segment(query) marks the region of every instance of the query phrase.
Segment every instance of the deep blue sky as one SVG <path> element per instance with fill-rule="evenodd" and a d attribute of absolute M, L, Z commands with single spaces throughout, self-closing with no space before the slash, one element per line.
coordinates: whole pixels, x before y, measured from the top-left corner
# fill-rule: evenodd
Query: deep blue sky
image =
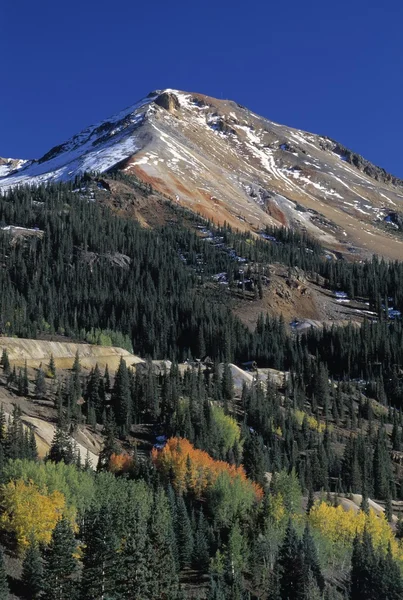
<path fill-rule="evenodd" d="M 168 87 L 200 92 L 221 98 L 230 98 L 273 120 L 334 138 L 403 178 L 403 2 L 399 0 L 341 0 L 330 2 L 326 0 L 221 0 L 198 2 L 180 0 L 80 1 L 21 0 L 2 3 L 0 47 L 1 74 L 0 111 L 0 157 L 37 157 L 88 125 L 105 118 L 140 99 L 154 89 Z"/>

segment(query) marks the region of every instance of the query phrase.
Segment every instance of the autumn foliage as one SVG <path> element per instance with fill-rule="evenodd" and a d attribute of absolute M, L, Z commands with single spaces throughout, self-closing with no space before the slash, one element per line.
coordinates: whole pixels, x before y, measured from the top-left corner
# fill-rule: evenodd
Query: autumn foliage
<path fill-rule="evenodd" d="M 214 460 L 208 453 L 197 449 L 185 438 L 173 437 L 168 440 L 164 448 L 160 450 L 154 448 L 152 452 L 152 460 L 160 472 L 167 477 L 173 476 L 173 484 L 178 492 L 189 491 L 193 492 L 197 497 L 201 497 L 203 493 L 214 485 L 222 474 L 229 476 L 231 482 L 242 482 L 243 486 L 253 491 L 256 500 L 261 500 L 263 496 L 263 491 L 261 487 L 247 478 L 244 468 L 231 465 L 224 461 Z"/>
<path fill-rule="evenodd" d="M 132 468 L 134 464 L 133 458 L 129 454 L 124 452 L 119 454 L 113 453 L 110 457 L 108 465 L 108 470 L 113 473 L 124 473 L 129 472 Z"/>
<path fill-rule="evenodd" d="M 368 514 L 362 511 L 346 510 L 341 506 L 334 507 L 325 502 L 317 502 L 311 510 L 309 516 L 309 521 L 312 527 L 322 533 L 332 544 L 344 547 L 351 547 L 356 534 L 362 534 L 365 528 L 371 536 L 374 547 L 379 550 L 386 552 L 389 546 L 393 556 L 403 562 L 403 550 L 395 536 L 383 513 L 377 515 L 374 510 L 370 508 Z"/>
<path fill-rule="evenodd" d="M 41 492 L 33 482 L 26 483 L 20 479 L 1 486 L 0 495 L 1 514 L 0 519 L 1 528 L 15 535 L 19 551 L 24 552 L 32 540 L 42 544 L 49 544 L 53 530 L 65 510 L 65 499 L 63 494 L 56 490 L 49 494 Z"/>

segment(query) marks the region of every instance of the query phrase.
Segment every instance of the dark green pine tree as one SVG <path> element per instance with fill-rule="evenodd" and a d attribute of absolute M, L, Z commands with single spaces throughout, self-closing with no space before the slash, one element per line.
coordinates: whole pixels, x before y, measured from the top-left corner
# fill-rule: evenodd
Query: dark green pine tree
<path fill-rule="evenodd" d="M 76 373 L 80 373 L 81 372 L 81 368 L 79 351 L 77 349 L 72 367 L 72 371 Z"/>
<path fill-rule="evenodd" d="M 116 373 L 114 385 L 111 398 L 111 402 L 119 432 L 123 436 L 127 434 L 131 422 L 130 419 L 130 406 L 131 400 L 129 376 L 126 363 L 122 357 L 120 360 L 119 367 Z"/>
<path fill-rule="evenodd" d="M 63 517 L 57 524 L 52 534 L 51 542 L 45 553 L 44 576 L 44 586 L 45 592 L 43 597 L 47 600 L 72 600 L 77 597 L 76 591 L 76 582 L 74 578 L 78 565 L 77 560 L 74 556 L 77 547 L 73 531 L 69 522 Z"/>
<path fill-rule="evenodd" d="M 97 471 L 105 470 L 108 468 L 111 455 L 119 451 L 119 447 L 116 441 L 116 424 L 112 416 L 111 418 L 108 419 L 107 418 L 102 432 L 104 440 L 104 446 L 99 455 L 97 467 Z"/>
<path fill-rule="evenodd" d="M 6 439 L 6 418 L 3 405 L 1 402 L 0 407 L 0 444 L 4 444 Z"/>
<path fill-rule="evenodd" d="M 55 432 L 47 458 L 56 463 L 61 462 L 65 462 L 65 464 L 72 464 L 76 462 L 76 457 L 72 441 L 64 426 L 58 426 L 55 431 Z"/>
<path fill-rule="evenodd" d="M 117 554 L 119 542 L 115 534 L 113 520 L 108 507 L 102 507 L 98 510 L 89 510 L 84 520 L 84 525 L 82 534 L 82 538 L 84 542 L 84 553 L 82 562 L 83 566 L 81 578 L 81 592 L 80 599 L 87 600 L 101 600 L 105 598 L 113 597 L 113 591 L 116 585 L 118 556 Z"/>
<path fill-rule="evenodd" d="M 106 364 L 104 375 L 104 384 L 105 392 L 108 393 L 110 392 L 110 379 L 108 365 Z"/>
<path fill-rule="evenodd" d="M 265 474 L 268 470 L 268 458 L 264 448 L 263 438 L 254 433 L 252 434 L 248 432 L 245 438 L 243 449 L 243 464 L 248 476 L 259 484 L 264 486 L 266 482 Z"/>
<path fill-rule="evenodd" d="M 312 509 L 315 503 L 315 499 L 313 491 L 312 484 L 309 485 L 308 493 L 307 506 L 306 511 L 308 515 Z"/>
<path fill-rule="evenodd" d="M 194 543 L 192 529 L 186 505 L 182 496 L 178 496 L 177 501 L 177 508 L 176 529 L 179 558 L 181 568 L 188 567 L 191 563 Z"/>
<path fill-rule="evenodd" d="M 9 418 L 9 421 L 7 429 L 5 444 L 5 454 L 7 458 L 15 459 L 24 457 L 24 432 L 21 417 L 21 408 L 14 404 L 12 418 Z"/>
<path fill-rule="evenodd" d="M 390 544 L 386 556 L 382 555 L 379 557 L 378 570 L 378 579 L 376 589 L 377 598 L 381 598 L 389 600 L 401 600 L 403 597 L 403 584 L 401 572 L 399 566 L 394 558 L 393 559 Z"/>
<path fill-rule="evenodd" d="M 365 529 L 362 538 L 357 534 L 353 543 L 353 550 L 351 564 L 351 569 L 350 600 L 371 600 L 375 598 L 373 595 L 375 587 L 374 582 L 376 567 L 376 562 L 371 536 Z"/>
<path fill-rule="evenodd" d="M 289 520 L 283 542 L 279 550 L 276 567 L 279 571 L 279 584 L 280 598 L 283 600 L 299 600 L 304 586 L 304 558 L 300 543 L 296 532 L 290 519 Z"/>
<path fill-rule="evenodd" d="M 85 399 L 88 404 L 95 412 L 96 422 L 101 422 L 104 405 L 103 391 L 101 387 L 101 374 L 99 370 L 98 363 L 95 367 L 91 372 L 88 378 L 87 383 L 85 395 Z"/>
<path fill-rule="evenodd" d="M 152 592 L 152 597 L 157 599 L 162 598 L 169 600 L 174 600 L 177 596 L 179 585 L 176 569 L 176 564 L 174 556 L 175 548 L 175 540 L 170 507 L 170 503 L 165 492 L 162 488 L 157 488 L 154 494 L 152 511 L 148 534 L 151 550 Z"/>
<path fill-rule="evenodd" d="M 10 364 L 7 350 L 4 347 L 0 361 L 0 365 L 3 369 L 3 372 L 6 377 L 10 374 Z"/>
<path fill-rule="evenodd" d="M 56 374 L 56 368 L 54 359 L 53 354 L 51 354 L 48 366 L 48 374 L 51 378 L 55 378 Z"/>
<path fill-rule="evenodd" d="M 216 577 L 211 577 L 209 590 L 207 600 L 227 600 L 228 597 L 227 592 L 227 587 L 224 582 L 222 577 L 214 576 Z"/>
<path fill-rule="evenodd" d="M 131 600 L 136 598 L 147 599 L 152 598 L 152 591 L 154 586 L 153 575 L 151 567 L 152 563 L 151 550 L 146 528 L 141 524 L 129 528 L 125 535 L 124 540 L 119 552 L 119 559 L 116 589 L 117 598 L 120 600 Z"/>
<path fill-rule="evenodd" d="M 387 446 L 385 433 L 384 429 L 379 429 L 374 452 L 373 463 L 374 494 L 376 499 L 386 499 L 390 492 L 391 468 L 389 452 Z"/>
<path fill-rule="evenodd" d="M 228 363 L 223 363 L 223 370 L 222 377 L 221 381 L 222 395 L 224 406 L 228 408 L 234 397 L 234 385 L 231 368 Z"/>
<path fill-rule="evenodd" d="M 35 380 L 35 384 L 34 393 L 36 398 L 43 398 L 46 392 L 46 388 L 45 375 L 42 369 L 40 368 L 39 367 Z"/>
<path fill-rule="evenodd" d="M 194 567 L 203 571 L 207 571 L 209 566 L 209 544 L 208 539 L 207 524 L 202 510 L 200 510 L 198 519 L 197 524 L 196 532 L 194 537 L 193 558 Z"/>
<path fill-rule="evenodd" d="M 308 524 L 307 524 L 304 530 L 304 533 L 302 539 L 302 546 L 304 566 L 304 574 L 307 586 L 309 580 L 308 572 L 312 573 L 312 575 L 320 591 L 323 592 L 325 583 L 322 573 L 316 546 Z"/>
<path fill-rule="evenodd" d="M 41 554 L 38 546 L 35 542 L 31 542 L 25 554 L 22 566 L 22 577 L 21 577 L 24 588 L 24 596 L 28 599 L 39 599 L 43 591 L 43 564 Z"/>
<path fill-rule="evenodd" d="M 22 395 L 27 396 L 29 395 L 29 383 L 28 376 L 27 361 L 25 361 L 24 368 L 22 374 Z"/>
<path fill-rule="evenodd" d="M 2 551 L 0 547 L 0 600 L 8 600 L 9 596 L 9 589 L 6 571 L 5 568 L 3 552 Z"/>

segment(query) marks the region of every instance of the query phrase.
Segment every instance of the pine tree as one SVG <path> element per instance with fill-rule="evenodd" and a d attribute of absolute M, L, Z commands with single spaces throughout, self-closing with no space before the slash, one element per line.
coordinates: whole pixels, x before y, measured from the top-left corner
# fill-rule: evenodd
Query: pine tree
<path fill-rule="evenodd" d="M 3 369 L 4 376 L 8 376 L 10 373 L 10 364 L 7 349 L 5 348 L 4 347 L 0 361 L 0 365 Z"/>
<path fill-rule="evenodd" d="M 265 475 L 268 470 L 268 460 L 265 451 L 262 437 L 255 434 L 248 433 L 245 438 L 243 450 L 243 464 L 247 474 L 249 477 L 258 483 L 263 486 L 266 484 L 266 479 Z"/>
<path fill-rule="evenodd" d="M 9 589 L 6 571 L 5 568 L 3 552 L 2 551 L 0 547 L 0 600 L 8 600 L 9 596 Z"/>
<path fill-rule="evenodd" d="M 191 525 L 187 509 L 184 500 L 182 496 L 178 496 L 177 501 L 177 520 L 176 524 L 177 542 L 178 547 L 180 564 L 182 568 L 188 567 L 191 563 L 193 548 L 193 537 Z"/>
<path fill-rule="evenodd" d="M 206 522 L 202 510 L 200 510 L 197 525 L 196 532 L 194 537 L 193 560 L 195 567 L 203 571 L 207 571 L 209 564 L 209 546 L 208 542 Z"/>
<path fill-rule="evenodd" d="M 225 406 L 227 406 L 233 400 L 234 396 L 234 386 L 231 368 L 228 363 L 224 363 L 223 366 L 222 381 L 221 379 L 222 396 Z"/>
<path fill-rule="evenodd" d="M 51 354 L 48 366 L 48 373 L 51 378 L 55 378 L 56 376 L 56 368 L 53 354 Z"/>
<path fill-rule="evenodd" d="M 76 458 L 74 451 L 72 440 L 67 432 L 65 427 L 61 426 L 61 427 L 58 426 L 55 431 L 54 435 L 49 452 L 47 458 L 47 459 L 56 463 L 61 462 L 65 462 L 65 464 L 72 464 L 75 462 Z"/>
<path fill-rule="evenodd" d="M 27 599 L 35 599 L 39 598 L 43 590 L 43 564 L 41 554 L 38 546 L 33 540 L 28 548 L 24 557 L 22 568 L 22 582 L 24 586 L 24 594 Z"/>
<path fill-rule="evenodd" d="M 6 418 L 3 405 L 1 402 L 0 407 L 0 444 L 4 443 L 6 439 Z"/>
<path fill-rule="evenodd" d="M 28 376 L 27 361 L 25 361 L 25 363 L 22 375 L 22 395 L 27 396 L 29 395 L 29 383 Z"/>
<path fill-rule="evenodd" d="M 151 553 L 147 532 L 142 526 L 128 529 L 119 553 L 119 562 L 116 589 L 118 600 L 131 600 L 134 598 L 149 598 L 154 585 L 151 567 L 152 562 Z"/>
<path fill-rule="evenodd" d="M 302 546 L 304 566 L 304 573 L 306 581 L 308 581 L 307 572 L 311 573 L 320 591 L 323 592 L 325 582 L 322 574 L 317 551 L 314 540 L 313 538 L 308 523 L 304 530 L 302 541 Z"/>
<path fill-rule="evenodd" d="M 279 550 L 277 561 L 277 567 L 279 571 L 279 586 L 281 599 L 286 600 L 296 600 L 300 598 L 300 594 L 304 584 L 304 572 L 303 555 L 299 541 L 295 530 L 292 524 L 291 520 L 289 520 L 286 531 L 284 540 Z"/>
<path fill-rule="evenodd" d="M 376 563 L 374 551 L 371 538 L 368 532 L 365 529 L 362 538 L 357 534 L 354 540 L 353 547 L 353 551 L 351 563 L 351 591 L 350 600 L 361 600 L 366 599 L 371 600 L 374 598 L 373 593 L 375 588 L 374 584 L 374 580 L 376 568 Z"/>
<path fill-rule="evenodd" d="M 390 544 L 389 544 L 386 556 L 380 556 L 378 570 L 380 576 L 377 583 L 377 598 L 384 598 L 390 600 L 400 600 L 403 596 L 403 582 L 401 572 L 398 564 L 392 555 Z"/>
<path fill-rule="evenodd" d="M 306 511 L 308 515 L 312 509 L 315 503 L 315 499 L 312 487 L 312 485 L 310 485 L 308 490 L 308 494 L 307 505 Z"/>
<path fill-rule="evenodd" d="M 71 600 L 76 597 L 76 588 L 73 576 L 77 569 L 77 560 L 74 556 L 76 549 L 76 543 L 73 531 L 68 521 L 63 517 L 57 524 L 52 534 L 51 542 L 45 553 L 44 578 L 45 600 Z"/>
<path fill-rule="evenodd" d="M 79 374 L 81 372 L 81 368 L 79 351 L 77 349 L 72 367 L 72 371 Z"/>
<path fill-rule="evenodd" d="M 178 579 L 176 571 L 176 564 L 174 555 L 175 549 L 175 541 L 169 500 L 162 488 L 157 488 L 154 494 L 153 501 L 153 506 L 148 535 L 151 549 L 151 558 L 150 565 L 153 579 L 152 592 L 153 597 L 158 598 L 174 598 L 178 589 Z"/>
<path fill-rule="evenodd" d="M 42 369 L 40 367 L 37 372 L 36 378 L 35 381 L 35 389 L 34 393 L 36 397 L 37 398 L 41 398 L 45 395 L 46 391 L 45 375 Z"/>
<path fill-rule="evenodd" d="M 106 470 L 108 468 L 111 455 L 119 451 L 119 447 L 116 441 L 116 425 L 113 417 L 106 420 L 102 433 L 104 440 L 104 446 L 99 455 L 97 467 L 98 471 Z"/>
<path fill-rule="evenodd" d="M 113 591 L 116 585 L 117 569 L 117 561 L 118 541 L 114 529 L 114 524 L 109 510 L 106 506 L 97 511 L 93 510 L 88 512 L 84 521 L 85 525 L 82 537 L 84 541 L 83 567 L 81 581 L 81 593 L 80 597 L 84 600 L 100 600 L 104 598 L 113 597 Z"/>
<path fill-rule="evenodd" d="M 106 364 L 104 375 L 104 382 L 105 392 L 108 393 L 110 392 L 110 378 L 109 373 L 108 364 Z"/>
<path fill-rule="evenodd" d="M 126 364 L 123 358 L 121 357 L 118 370 L 117 369 L 115 380 L 113 391 L 112 390 L 111 402 L 115 417 L 116 423 L 122 435 L 126 435 L 130 424 L 130 406 L 131 400 L 129 376 Z"/>

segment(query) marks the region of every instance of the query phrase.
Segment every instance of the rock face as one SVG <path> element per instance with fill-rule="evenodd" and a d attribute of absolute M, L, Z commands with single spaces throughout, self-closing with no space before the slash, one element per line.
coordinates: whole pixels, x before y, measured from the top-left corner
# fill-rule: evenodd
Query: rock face
<path fill-rule="evenodd" d="M 171 113 L 180 108 L 180 104 L 178 98 L 174 93 L 166 91 L 157 96 L 154 103 Z"/>
<path fill-rule="evenodd" d="M 333 140 L 272 122 L 253 113 L 235 102 L 170 89 L 153 92 L 143 100 L 100 123 L 87 128 L 66 142 L 55 147 L 38 160 L 26 162 L 13 171 L 0 175 L 0 190 L 19 184 L 37 184 L 49 181 L 69 180 L 86 171 L 106 172 L 116 168 L 143 181 L 174 201 L 218 223 L 226 222 L 240 230 L 252 230 L 260 234 L 267 224 L 305 230 L 320 240 L 327 248 L 356 258 L 377 253 L 393 258 L 401 258 L 403 254 L 403 241 L 389 219 L 389 213 L 403 214 L 403 182 Z"/>

